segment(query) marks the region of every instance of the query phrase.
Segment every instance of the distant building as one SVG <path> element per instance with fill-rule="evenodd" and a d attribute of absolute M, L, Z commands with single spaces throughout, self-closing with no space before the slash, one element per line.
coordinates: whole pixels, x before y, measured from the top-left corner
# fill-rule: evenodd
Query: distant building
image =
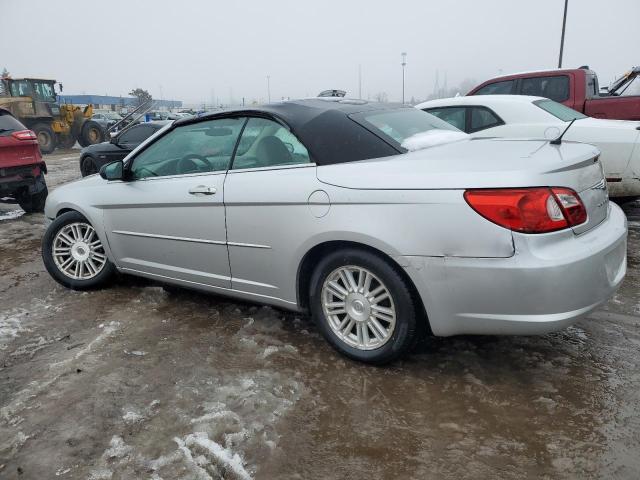
<path fill-rule="evenodd" d="M 130 109 L 137 105 L 137 98 L 133 97 L 105 96 L 106 95 L 58 95 L 58 103 L 63 104 L 87 105 L 91 104 L 96 109 L 105 110 L 120 111 L 124 109 Z M 182 101 L 174 100 L 154 100 L 157 104 L 157 108 L 173 109 L 182 107 Z"/>

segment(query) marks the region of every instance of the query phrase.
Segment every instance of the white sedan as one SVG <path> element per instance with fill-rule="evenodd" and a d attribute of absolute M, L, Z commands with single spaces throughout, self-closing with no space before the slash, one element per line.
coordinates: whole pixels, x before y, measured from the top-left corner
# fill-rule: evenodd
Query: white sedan
<path fill-rule="evenodd" d="M 559 103 L 540 97 L 504 95 L 487 95 L 479 96 L 461 97 L 433 100 L 415 106 L 440 118 L 475 137 L 490 137 L 554 139 L 560 136 L 572 120 L 576 120 L 563 137 L 563 140 L 587 143 L 596 146 L 601 152 L 601 161 L 605 171 L 610 197 L 640 197 L 640 122 L 599 119 L 588 117 Z"/>

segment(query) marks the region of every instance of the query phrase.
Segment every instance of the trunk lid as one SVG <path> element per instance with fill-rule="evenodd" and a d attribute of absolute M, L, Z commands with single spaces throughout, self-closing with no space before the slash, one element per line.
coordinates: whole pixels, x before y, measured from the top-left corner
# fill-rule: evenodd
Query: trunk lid
<path fill-rule="evenodd" d="M 564 141 L 561 145 L 551 145 L 548 141 L 477 138 L 433 147 L 391 157 L 317 167 L 318 179 L 322 182 L 341 187 L 355 189 L 403 190 L 426 189 L 508 188 L 546 186 L 571 188 L 580 195 L 588 214 L 587 222 L 574 228 L 574 233 L 582 233 L 594 227 L 606 218 L 608 210 L 608 198 L 602 168 L 598 160 L 599 151 L 594 146 Z"/>

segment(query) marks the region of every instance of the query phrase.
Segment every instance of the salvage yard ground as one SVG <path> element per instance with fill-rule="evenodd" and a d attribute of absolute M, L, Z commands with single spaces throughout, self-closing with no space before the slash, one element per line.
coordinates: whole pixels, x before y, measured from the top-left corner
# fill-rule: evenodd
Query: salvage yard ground
<path fill-rule="evenodd" d="M 85 293 L 66 290 L 54 282 L 45 271 L 39 253 L 43 215 L 22 215 L 17 205 L 0 204 L 0 479 L 19 479 L 198 479 L 487 478 L 640 478 L 640 223 L 640 202 L 625 205 L 629 226 L 628 276 L 618 294 L 604 307 L 576 325 L 558 333 L 537 337 L 463 337 L 425 340 L 416 354 L 389 367 L 379 368 L 352 363 L 330 349 L 306 317 L 193 292 L 166 293 L 161 287 L 141 279 L 123 277 L 110 289 Z M 77 149 L 47 156 L 50 188 L 79 177 Z"/>

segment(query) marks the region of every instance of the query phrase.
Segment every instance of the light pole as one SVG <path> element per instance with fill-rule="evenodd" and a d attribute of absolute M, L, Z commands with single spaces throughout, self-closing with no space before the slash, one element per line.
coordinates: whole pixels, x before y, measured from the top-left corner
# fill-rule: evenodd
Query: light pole
<path fill-rule="evenodd" d="M 362 99 L 362 79 L 361 64 L 359 64 L 358 74 L 359 88 L 358 98 L 361 99 Z"/>
<path fill-rule="evenodd" d="M 560 48 L 559 59 L 558 64 L 558 68 L 562 68 L 563 51 L 565 35 L 566 22 L 567 16 L 568 0 L 565 0 L 562 30 Z"/>
<path fill-rule="evenodd" d="M 271 101 L 270 96 L 270 77 L 271 76 L 267 75 L 267 85 L 268 99 L 268 103 L 272 102 Z"/>
<path fill-rule="evenodd" d="M 407 56 L 406 52 L 402 52 L 401 56 L 402 58 L 402 64 L 401 62 L 402 68 L 402 104 L 406 103 L 405 102 L 405 76 L 406 56 Z"/>

